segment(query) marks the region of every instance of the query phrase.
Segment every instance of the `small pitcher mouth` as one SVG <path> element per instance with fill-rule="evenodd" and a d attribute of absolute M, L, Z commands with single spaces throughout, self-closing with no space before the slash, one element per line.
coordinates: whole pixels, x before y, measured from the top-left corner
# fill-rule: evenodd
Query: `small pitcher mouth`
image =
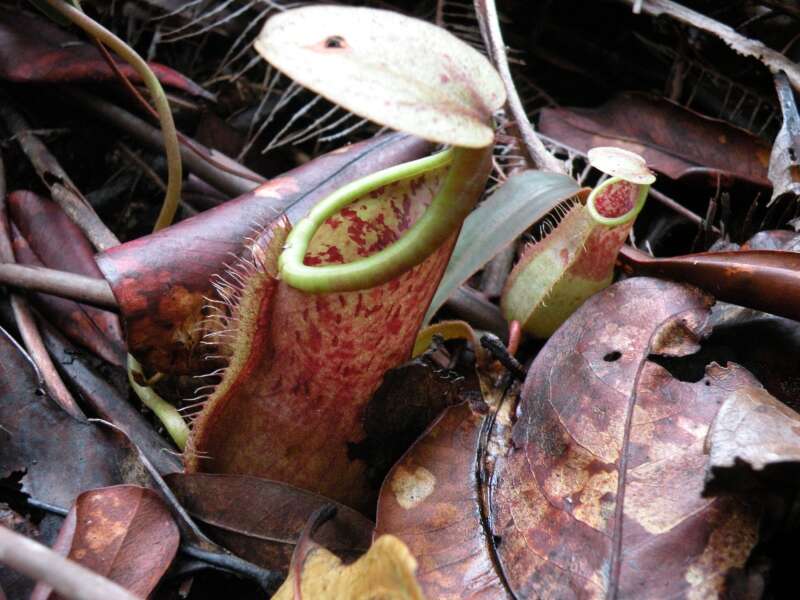
<path fill-rule="evenodd" d="M 589 196 L 587 200 L 586 206 L 591 216 L 597 223 L 609 226 L 616 226 L 626 224 L 635 218 L 641 210 L 645 202 L 649 189 L 649 185 L 634 183 L 620 177 L 613 177 L 595 188 Z"/>

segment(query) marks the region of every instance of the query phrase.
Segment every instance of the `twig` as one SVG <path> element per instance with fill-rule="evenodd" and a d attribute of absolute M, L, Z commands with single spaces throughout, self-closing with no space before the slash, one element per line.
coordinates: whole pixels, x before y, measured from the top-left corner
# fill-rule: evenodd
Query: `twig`
<path fill-rule="evenodd" d="M 163 136 L 168 168 L 168 182 L 163 204 L 153 230 L 158 230 L 171 224 L 177 209 L 181 193 L 182 179 L 182 165 L 176 129 L 169 104 L 159 80 L 144 60 L 121 39 L 78 9 L 62 0 L 45 0 L 49 6 L 97 40 L 111 48 L 137 72 L 148 89 L 158 114 Z"/>
<path fill-rule="evenodd" d="M 525 369 L 514 357 L 500 340 L 496 337 L 492 335 L 485 335 L 481 337 L 481 345 L 503 366 L 508 370 L 513 377 L 521 381 L 525 379 L 527 374 Z"/>
<path fill-rule="evenodd" d="M 10 103 L 7 98 L 1 98 L 0 103 L 0 115 L 25 154 L 31 162 L 44 185 L 49 188 L 52 199 L 57 202 L 69 217 L 84 233 L 97 250 L 101 251 L 119 245 L 119 240 L 102 221 L 88 202 L 80 193 L 77 188 L 55 158 L 33 132 L 24 118 Z"/>
<path fill-rule="evenodd" d="M 506 50 L 500 30 L 495 0 L 475 0 L 475 8 L 481 31 L 488 49 L 506 89 L 507 95 L 507 107 L 516 124 L 521 139 L 533 164 L 536 168 L 566 174 L 566 169 L 563 163 L 550 153 L 536 134 L 531 124 L 515 86 L 509 68 Z"/>
<path fill-rule="evenodd" d="M 103 308 L 118 309 L 118 305 L 110 286 L 106 280 L 43 267 L 14 264 L 0 264 L 0 283 L 23 289 L 47 293 L 71 299 Z"/>
<path fill-rule="evenodd" d="M 492 332 L 503 340 L 508 338 L 508 326 L 498 307 L 486 299 L 481 293 L 462 284 L 450 297 L 444 305 L 460 318 L 470 323 L 474 328 Z"/>
<path fill-rule="evenodd" d="M 139 600 L 138 598 L 117 584 L 60 555 L 41 544 L 14 532 L 0 525 L 0 561 L 22 574 L 45 583 L 65 598 L 73 600 Z"/>
<path fill-rule="evenodd" d="M 772 73 L 776 74 L 782 70 L 786 72 L 787 76 L 795 89 L 800 91 L 800 66 L 779 52 L 770 48 L 758 40 L 753 40 L 742 35 L 729 26 L 722 23 L 670 0 L 642 0 L 641 5 L 642 11 L 653 16 L 664 14 L 693 27 L 715 35 L 738 53 L 747 56 L 753 57 L 769 68 Z M 635 5 L 638 0 L 623 0 L 629 4 Z"/>

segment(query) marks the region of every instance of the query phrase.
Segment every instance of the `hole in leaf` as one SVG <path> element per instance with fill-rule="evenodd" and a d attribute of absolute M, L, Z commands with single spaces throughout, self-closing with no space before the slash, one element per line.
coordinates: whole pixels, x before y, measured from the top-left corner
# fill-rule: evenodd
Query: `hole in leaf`
<path fill-rule="evenodd" d="M 607 362 L 614 362 L 621 358 L 622 354 L 618 351 L 613 351 L 603 356 L 603 360 Z"/>
<path fill-rule="evenodd" d="M 344 37 L 337 35 L 328 37 L 325 41 L 325 48 L 330 49 L 341 49 L 346 47 L 346 43 Z"/>

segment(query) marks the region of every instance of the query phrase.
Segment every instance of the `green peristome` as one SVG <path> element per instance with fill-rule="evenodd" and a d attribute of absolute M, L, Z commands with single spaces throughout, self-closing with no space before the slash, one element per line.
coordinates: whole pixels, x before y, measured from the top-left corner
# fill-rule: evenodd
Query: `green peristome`
<path fill-rule="evenodd" d="M 630 210 L 620 216 L 606 217 L 598 211 L 595 201 L 604 193 L 612 191 L 614 186 L 631 184 L 619 178 L 612 178 L 594 190 L 585 204 L 575 204 L 550 234 L 527 249 L 510 275 L 501 299 L 501 308 L 506 319 L 519 321 L 524 331 L 538 338 L 546 338 L 553 334 L 585 300 L 611 283 L 617 255 L 644 204 L 649 185 L 635 185 L 636 198 Z"/>

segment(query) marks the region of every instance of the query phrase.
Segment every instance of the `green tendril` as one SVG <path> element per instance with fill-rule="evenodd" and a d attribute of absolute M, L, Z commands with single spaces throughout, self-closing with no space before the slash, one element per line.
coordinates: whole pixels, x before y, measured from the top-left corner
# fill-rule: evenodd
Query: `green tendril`
<path fill-rule="evenodd" d="M 149 91 L 158 114 L 164 140 L 168 171 L 168 182 L 162 206 L 153 231 L 161 229 L 170 225 L 176 212 L 181 194 L 182 178 L 182 166 L 177 132 L 167 98 L 160 82 L 145 61 L 121 39 L 85 14 L 82 10 L 62 0 L 44 0 L 52 9 L 91 36 L 110 48 L 132 67 L 139 75 Z"/>
<path fill-rule="evenodd" d="M 78 27 L 100 44 L 110 48 L 125 61 L 138 73 L 151 95 L 159 120 L 164 141 L 168 172 L 167 187 L 161 209 L 153 229 L 157 231 L 170 225 L 174 219 L 181 195 L 182 181 L 182 165 L 177 131 L 167 97 L 160 82 L 148 65 L 136 52 L 121 39 L 85 14 L 79 4 L 74 5 L 61 0 L 40 0 L 37 5 L 45 3 L 51 10 Z M 174 406 L 164 400 L 148 384 L 142 385 L 136 379 L 137 374 L 141 376 L 141 365 L 132 355 L 128 354 L 127 361 L 127 373 L 130 384 L 139 399 L 154 412 L 178 447 L 183 450 L 188 436 L 188 425 Z"/>
<path fill-rule="evenodd" d="M 476 149 L 455 147 L 436 154 L 377 172 L 341 188 L 316 205 L 312 211 L 294 227 L 287 238 L 285 248 L 279 259 L 280 277 L 291 286 L 309 293 L 325 293 L 351 291 L 371 288 L 387 282 L 422 262 L 456 231 L 474 206 L 478 195 L 468 193 L 476 178 L 482 171 L 482 166 L 491 147 Z M 449 165 L 449 170 L 441 187 L 423 215 L 400 239 L 377 253 L 345 264 L 310 266 L 304 264 L 304 258 L 311 240 L 323 223 L 359 197 L 382 186 L 417 176 Z"/>
<path fill-rule="evenodd" d="M 127 363 L 128 380 L 134 391 L 144 404 L 155 414 L 179 449 L 184 450 L 189 433 L 188 427 L 182 416 L 174 406 L 162 398 L 149 386 L 140 384 L 137 380 L 137 375 L 145 381 L 141 365 L 132 355 L 128 354 Z"/>

